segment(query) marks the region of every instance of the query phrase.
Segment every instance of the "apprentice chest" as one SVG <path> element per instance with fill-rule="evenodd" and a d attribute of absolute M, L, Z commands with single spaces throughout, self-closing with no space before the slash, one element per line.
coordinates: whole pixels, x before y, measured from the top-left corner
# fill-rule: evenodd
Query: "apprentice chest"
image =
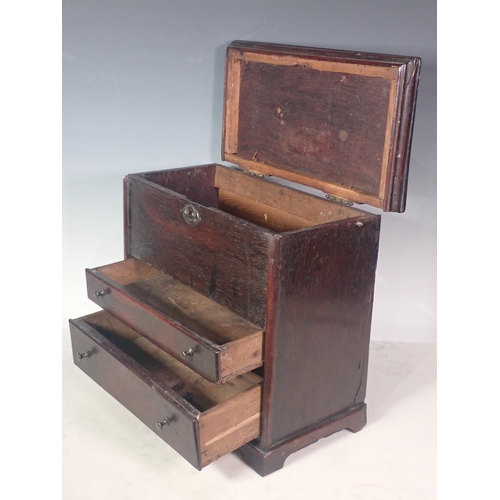
<path fill-rule="evenodd" d="M 280 468 L 289 454 L 339 430 L 359 431 L 367 421 L 365 400 L 372 306 L 379 238 L 380 216 L 358 206 L 362 204 L 387 211 L 403 212 L 405 207 L 410 148 L 420 62 L 418 58 L 234 41 L 227 49 L 223 127 L 222 158 L 233 166 L 213 164 L 127 175 L 124 182 L 124 261 L 87 270 L 88 296 L 104 310 L 70 322 L 75 363 L 199 470 L 223 455 L 236 450 L 262 476 Z"/>

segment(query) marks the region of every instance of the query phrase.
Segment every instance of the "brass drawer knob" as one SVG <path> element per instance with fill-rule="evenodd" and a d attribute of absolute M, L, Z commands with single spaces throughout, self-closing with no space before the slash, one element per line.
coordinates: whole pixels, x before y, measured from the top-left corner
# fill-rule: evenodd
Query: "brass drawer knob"
<path fill-rule="evenodd" d="M 163 420 L 164 421 L 158 421 L 157 420 L 156 425 L 159 430 L 162 430 L 164 425 L 170 425 L 170 418 L 169 420 L 166 416 Z"/>
<path fill-rule="evenodd" d="M 181 352 L 181 357 L 186 360 L 187 356 L 193 356 L 194 352 L 193 348 L 190 347 L 186 350 Z"/>
<path fill-rule="evenodd" d="M 92 354 L 91 351 L 89 351 L 82 353 L 79 352 L 78 351 L 77 356 L 80 361 L 84 358 L 90 358 Z"/>
<path fill-rule="evenodd" d="M 110 292 L 109 288 L 98 291 L 94 291 L 96 292 L 94 294 L 96 298 L 97 298 L 101 297 Z"/>
<path fill-rule="evenodd" d="M 196 208 L 192 205 L 188 204 L 181 209 L 181 212 L 187 224 L 191 226 L 195 226 L 199 224 L 201 222 L 201 218 L 200 214 Z"/>

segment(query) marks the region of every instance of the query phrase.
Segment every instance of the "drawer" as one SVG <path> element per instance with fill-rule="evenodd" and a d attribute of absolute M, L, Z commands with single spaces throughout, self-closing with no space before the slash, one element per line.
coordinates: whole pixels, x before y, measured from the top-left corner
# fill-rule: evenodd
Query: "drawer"
<path fill-rule="evenodd" d="M 260 432 L 261 398 L 261 377 L 252 372 L 239 376 L 229 384 L 221 385 L 210 383 L 182 364 L 177 361 L 123 323 L 104 311 L 70 321 L 73 355 L 75 364 L 195 467 L 199 469 L 259 436 Z"/>
<path fill-rule="evenodd" d="M 263 358 L 263 330 L 248 321 L 162 272 L 139 260 L 133 258 L 87 271 L 87 281 L 88 297 L 102 308 L 118 318 L 162 349 L 212 382 L 223 383 L 236 376 L 261 366 Z"/>

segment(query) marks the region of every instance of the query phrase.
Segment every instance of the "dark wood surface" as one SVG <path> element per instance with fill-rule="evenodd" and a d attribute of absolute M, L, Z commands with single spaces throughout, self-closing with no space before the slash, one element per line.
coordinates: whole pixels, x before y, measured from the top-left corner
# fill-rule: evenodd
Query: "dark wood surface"
<path fill-rule="evenodd" d="M 240 376 L 227 384 L 221 385 L 210 383 L 106 312 L 98 313 L 70 321 L 74 362 L 80 368 L 197 468 L 200 469 L 217 458 L 236 449 L 259 435 L 261 406 L 261 377 L 251 372 Z M 161 430 L 156 425 L 166 417 L 170 420 Z"/>
<path fill-rule="evenodd" d="M 216 164 L 208 164 L 191 167 L 187 167 L 157 171 L 143 172 L 136 175 L 176 192 L 195 202 L 208 207 L 216 207 L 218 198 L 215 186 L 215 173 L 217 166 Z"/>
<path fill-rule="evenodd" d="M 223 159 L 237 163 L 244 168 L 269 175 L 275 175 L 316 188 L 359 203 L 366 203 L 390 211 L 404 211 L 410 150 L 420 65 L 420 58 L 253 43 L 237 41 L 228 46 L 227 58 Z"/>
<path fill-rule="evenodd" d="M 317 203 L 321 213 L 326 213 L 334 220 L 314 222 L 314 197 L 306 195 L 311 201 L 304 224 L 299 229 L 277 233 L 245 220 L 247 208 L 255 222 L 269 210 L 265 202 L 254 202 L 240 189 L 236 216 L 220 211 L 226 205 L 218 199 L 212 208 L 200 205 L 182 195 L 140 176 L 129 176 L 126 183 L 129 212 L 129 251 L 144 269 L 139 280 L 132 279 L 133 271 L 118 269 L 121 263 L 88 272 L 90 296 L 107 285 L 112 290 L 95 301 L 159 344 L 151 334 L 170 335 L 160 320 L 163 308 L 154 293 L 146 300 L 141 299 L 146 281 L 161 278 L 151 266 L 173 275 L 193 294 L 200 287 L 205 297 L 222 302 L 214 293 L 222 288 L 227 296 L 228 283 L 236 279 L 241 283 L 240 293 L 229 295 L 234 310 L 255 311 L 255 284 L 262 302 L 260 321 L 265 325 L 264 376 L 261 427 L 256 427 L 255 395 L 247 410 L 251 418 L 245 429 L 245 436 L 254 435 L 261 428 L 260 435 L 250 454 L 264 472 L 279 468 L 288 454 L 320 437 L 346 426 L 323 424 L 334 417 L 363 406 L 366 391 L 369 338 L 379 232 L 380 216 L 352 209 L 343 214 L 339 204 L 323 201 Z M 188 201 L 200 210 L 202 222 L 193 228 L 182 217 L 181 209 Z M 221 452 L 207 448 L 201 466 L 215 459 Z M 217 437 L 227 433 L 217 431 L 218 416 L 211 424 L 219 447 L 227 449 Z M 166 349 L 181 346 L 182 340 L 170 338 Z M 234 431 L 229 447 L 236 448 L 238 432 Z M 182 321 L 174 321 L 173 330 L 182 331 Z M 218 350 L 205 339 L 208 354 Z M 143 319 L 145 307 L 156 311 Z M 189 328 L 184 328 L 188 338 L 197 337 Z M 197 179 L 203 179 L 202 168 L 197 168 Z M 190 169 L 183 169 L 179 175 L 187 175 Z M 281 192 L 280 203 L 288 204 Z M 155 177 L 162 182 L 162 172 Z M 324 429 L 311 434 L 311 429 Z M 215 258 L 217 273 L 213 273 Z"/>
<path fill-rule="evenodd" d="M 239 107 L 238 155 L 250 160 L 257 151 L 256 160 L 285 169 L 293 168 L 295 172 L 317 179 L 329 180 L 341 185 L 378 196 L 382 166 L 391 81 L 387 79 L 358 75 L 303 69 L 299 67 L 242 61 L 241 84 Z"/>
<path fill-rule="evenodd" d="M 131 358 L 121 349 L 91 326 L 85 317 L 75 320 L 70 320 L 70 327 L 75 365 L 96 382 L 195 467 L 200 469 L 200 458 L 198 454 L 197 432 L 199 413 L 195 408 L 179 399 L 176 395 L 160 385 L 158 381 L 136 361 Z M 156 421 L 161 421 L 167 416 L 173 423 L 160 431 L 156 426 Z M 78 353 L 83 353 L 91 352 L 91 357 L 78 358 Z"/>
<path fill-rule="evenodd" d="M 340 429 L 360 430 L 365 423 L 368 354 L 380 217 L 286 189 L 211 164 L 199 166 L 129 175 L 124 182 L 125 257 L 141 260 L 200 295 L 265 330 L 263 388 L 258 373 L 239 375 L 224 386 L 206 381 L 164 352 L 180 353 L 194 338 L 200 351 L 198 373 L 213 381 L 220 381 L 221 347 L 214 339 L 208 323 L 192 329 L 193 318 L 165 314 L 165 276 L 152 275 L 143 281 L 119 281 L 97 270 L 88 271 L 89 297 L 125 322 L 127 326 L 105 312 L 70 321 L 75 363 L 198 469 L 261 434 L 238 451 L 262 476 L 279 469 L 289 454 Z M 222 157 L 248 170 L 291 180 L 358 203 L 367 203 L 387 211 L 405 211 L 411 140 L 420 67 L 419 58 L 237 41 L 228 46 Z M 201 222 L 193 227 L 185 221 L 181 210 L 189 203 L 200 213 Z M 155 423 L 165 417 L 173 417 L 167 432 L 158 430 Z M 235 358 L 253 355 L 240 348 L 240 339 L 233 340 Z M 98 299 L 93 294 L 107 286 L 111 290 Z M 231 391 L 243 383 L 244 387 L 233 399 Z M 231 358 L 224 369 L 233 369 Z M 77 353 L 91 353 L 80 360 Z"/>
<path fill-rule="evenodd" d="M 369 342 L 374 283 L 378 249 L 380 216 L 367 215 L 362 217 L 282 235 L 278 247 L 274 249 L 273 277 L 274 285 L 269 284 L 268 323 L 266 329 L 262 447 L 268 447 L 331 416 L 363 403 L 366 390 Z"/>
<path fill-rule="evenodd" d="M 410 157 L 413 131 L 414 125 L 421 61 L 420 59 L 416 59 L 414 63 L 409 64 L 405 69 L 405 79 L 401 84 L 404 90 L 398 104 L 396 115 L 400 124 L 400 128 L 396 130 L 395 136 L 393 140 L 394 146 L 391 151 L 392 159 L 394 163 L 394 168 L 390 169 L 389 185 L 392 186 L 392 193 L 387 198 L 384 208 L 385 211 L 404 212 L 406 207 L 406 203 L 408 182 Z"/>
<path fill-rule="evenodd" d="M 376 66 L 385 65 L 400 65 L 409 64 L 418 58 L 411 56 L 353 51 L 328 48 L 266 43 L 242 40 L 235 40 L 227 47 L 236 50 L 242 53 L 250 51 L 265 55 L 278 56 L 298 56 L 308 59 L 324 60 L 328 61 L 335 60 L 360 64 Z"/>
<path fill-rule="evenodd" d="M 206 342 L 199 338 L 193 338 L 192 333 L 178 325 L 172 324 L 162 313 L 153 311 L 145 307 L 141 301 L 135 299 L 120 286 L 112 283 L 106 277 L 88 270 L 86 275 L 88 295 L 90 299 L 105 310 L 118 317 L 125 323 L 152 341 L 167 352 L 180 360 L 180 353 L 190 348 L 195 349 L 195 356 L 189 358 L 186 362 L 191 364 L 193 369 L 204 376 L 209 380 L 216 381 L 218 377 L 217 368 L 217 357 L 220 351 L 219 347 Z M 111 290 L 105 295 L 96 299 L 94 292 L 104 289 Z"/>
<path fill-rule="evenodd" d="M 230 370 L 222 371 L 225 359 L 231 355 L 232 343 L 236 342 L 240 353 L 243 348 L 242 344 L 248 340 L 252 353 L 256 350 L 253 335 L 260 331 L 258 327 L 166 275 L 135 259 L 129 260 L 86 271 L 88 298 L 105 310 L 112 314 L 183 363 L 213 382 L 225 381 L 242 371 L 243 367 L 236 358 L 232 364 L 234 372 Z M 256 356 L 249 361 L 248 369 L 257 367 L 262 361 L 262 349 L 255 352 Z M 194 350 L 193 354 L 184 358 L 180 354 L 190 348 Z M 95 293 L 103 290 L 107 291 L 103 296 Z M 130 271 L 133 264 L 134 270 Z"/>
<path fill-rule="evenodd" d="M 129 201 L 131 209 L 130 253 L 158 268 L 169 267 L 179 280 L 195 289 L 200 286 L 206 295 L 212 297 L 207 288 L 227 290 L 227 279 L 235 279 L 228 273 L 209 276 L 215 258 L 219 266 L 250 280 L 238 295 L 231 295 L 233 310 L 244 310 L 250 300 L 254 300 L 252 275 L 258 274 L 260 293 L 267 301 L 268 315 L 266 325 L 262 446 L 270 446 L 330 416 L 362 403 L 365 397 L 369 339 L 380 217 L 364 212 L 350 214 L 351 218 L 279 234 L 275 234 L 239 218 L 230 217 L 218 210 L 200 206 L 202 221 L 197 227 L 190 227 L 183 220 L 180 209 L 186 201 L 183 196 L 143 179 L 131 176 Z M 238 270 L 238 264 L 245 255 L 259 256 L 251 266 Z M 183 169 L 184 176 L 190 169 Z"/>
<path fill-rule="evenodd" d="M 271 232 L 218 210 L 191 202 L 186 198 L 140 177 L 129 176 L 129 256 L 140 259 L 169 274 L 179 281 L 260 327 L 265 324 L 269 241 Z M 201 222 L 195 227 L 188 226 L 180 211 L 188 202 L 194 205 L 201 215 Z"/>
<path fill-rule="evenodd" d="M 259 444 L 258 440 L 253 441 L 240 448 L 236 451 L 254 470 L 262 476 L 268 475 L 282 468 L 286 459 L 293 453 L 321 439 L 341 430 L 348 430 L 352 432 L 357 432 L 363 428 L 366 423 L 366 405 L 362 404 L 325 421 L 314 427 L 310 428 L 298 435 L 294 436 L 274 447 L 270 448 L 264 448 Z"/>

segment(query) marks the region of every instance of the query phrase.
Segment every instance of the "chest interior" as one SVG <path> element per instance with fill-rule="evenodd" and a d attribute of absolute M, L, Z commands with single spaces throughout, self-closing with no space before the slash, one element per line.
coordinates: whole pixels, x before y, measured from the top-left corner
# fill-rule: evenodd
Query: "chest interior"
<path fill-rule="evenodd" d="M 140 174 L 143 178 L 184 197 L 188 200 L 204 206 L 214 208 L 275 233 L 282 233 L 299 230 L 327 223 L 358 217 L 370 216 L 368 212 L 339 203 L 332 202 L 293 188 L 247 174 L 239 170 L 215 164 L 193 167 Z"/>

